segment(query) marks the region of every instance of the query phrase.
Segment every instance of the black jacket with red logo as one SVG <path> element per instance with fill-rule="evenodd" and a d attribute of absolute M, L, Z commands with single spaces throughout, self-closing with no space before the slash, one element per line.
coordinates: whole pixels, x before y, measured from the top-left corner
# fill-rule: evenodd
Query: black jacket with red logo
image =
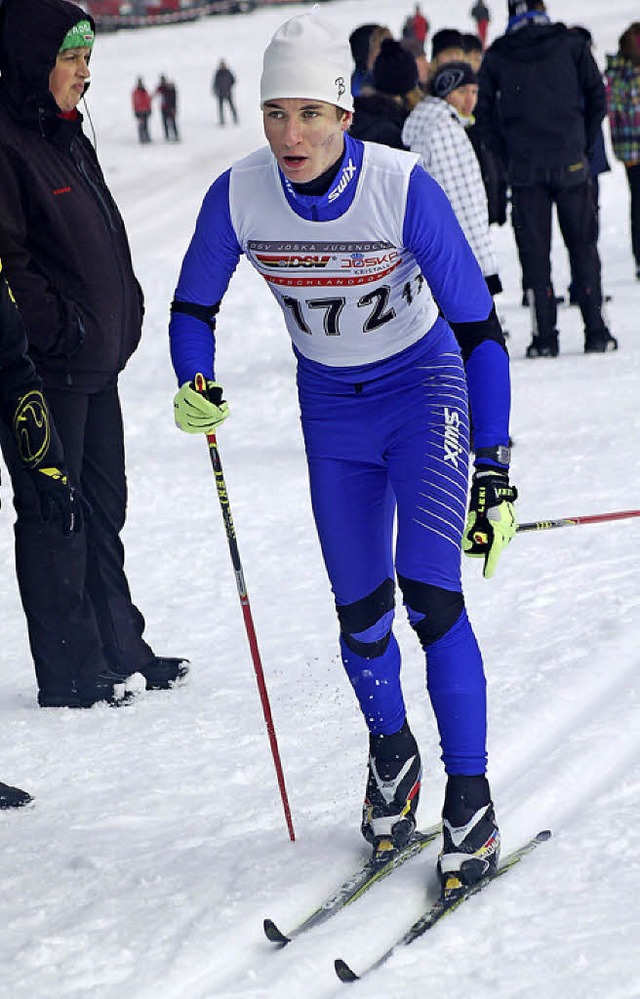
<path fill-rule="evenodd" d="M 95 392 L 111 383 L 133 352 L 140 340 L 143 310 L 142 293 L 134 274 L 123 220 L 105 182 L 93 147 L 82 131 L 82 116 L 62 119 L 49 88 L 49 75 L 66 32 L 83 17 L 93 20 L 75 5 L 64 0 L 4 0 L 0 15 L 0 255 L 27 332 L 30 352 L 45 385 Z"/>

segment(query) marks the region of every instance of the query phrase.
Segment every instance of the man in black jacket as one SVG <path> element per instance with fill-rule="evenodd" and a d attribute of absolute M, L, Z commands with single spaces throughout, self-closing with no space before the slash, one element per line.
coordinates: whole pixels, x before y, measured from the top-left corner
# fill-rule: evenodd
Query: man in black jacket
<path fill-rule="evenodd" d="M 558 355 L 557 309 L 551 281 L 550 253 L 552 204 L 556 205 L 559 223 L 569 254 L 585 330 L 585 352 L 604 352 L 618 347 L 602 316 L 600 261 L 596 244 L 597 225 L 589 175 L 589 159 L 605 113 L 605 94 L 601 76 L 587 44 L 561 23 L 551 24 L 543 3 L 535 0 L 510 0 L 507 33 L 492 44 L 486 53 L 479 74 L 479 97 L 476 112 L 478 127 L 490 149 L 507 164 L 512 197 L 512 218 L 525 286 L 532 309 L 534 327 L 532 343 L 526 351 L 529 357 Z"/>
<path fill-rule="evenodd" d="M 105 680 L 102 699 L 112 700 L 119 681 L 136 671 L 145 674 L 147 688 L 166 688 L 187 670 L 182 660 L 157 658 L 143 638 L 144 619 L 132 601 L 124 569 L 124 552 L 120 536 L 126 513 L 124 439 L 117 378 L 140 340 L 143 309 L 142 292 L 134 274 L 124 224 L 108 188 L 76 107 L 88 84 L 95 24 L 78 6 L 65 0 L 4 0 L 0 13 L 0 253 L 27 332 L 30 354 L 39 373 L 63 446 L 69 472 L 92 508 L 91 518 L 65 545 L 44 525 L 12 436 L 0 428 L 0 443 L 13 482 L 16 511 L 16 566 L 36 672 L 40 706 L 79 706 L 77 693 Z"/>

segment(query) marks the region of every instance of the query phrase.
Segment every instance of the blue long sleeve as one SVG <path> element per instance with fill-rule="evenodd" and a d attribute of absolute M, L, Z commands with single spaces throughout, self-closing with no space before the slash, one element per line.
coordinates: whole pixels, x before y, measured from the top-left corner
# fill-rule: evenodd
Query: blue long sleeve
<path fill-rule="evenodd" d="M 231 222 L 229 203 L 229 185 L 230 171 L 226 171 L 213 183 L 204 199 L 193 236 L 184 258 L 175 294 L 175 303 L 182 303 L 214 309 L 220 303 L 239 261 L 242 252 Z M 173 311 L 169 327 L 171 357 L 179 385 L 192 379 L 200 371 L 208 378 L 214 379 L 215 337 L 209 323 L 190 312 Z"/>

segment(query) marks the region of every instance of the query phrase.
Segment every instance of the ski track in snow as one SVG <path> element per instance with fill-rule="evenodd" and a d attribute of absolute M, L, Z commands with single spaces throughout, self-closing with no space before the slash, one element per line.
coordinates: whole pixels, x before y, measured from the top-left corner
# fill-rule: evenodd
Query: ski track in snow
<path fill-rule="evenodd" d="M 363 969 L 412 923 L 435 892 L 436 844 L 342 913 L 277 953 L 262 935 L 262 919 L 270 915 L 285 931 L 305 917 L 366 856 L 359 830 L 367 737 L 338 656 L 335 616 L 310 512 L 291 351 L 274 301 L 250 268 L 241 262 L 219 315 L 218 373 L 233 411 L 219 442 L 298 840 L 288 841 L 206 446 L 175 431 L 170 404 L 175 385 L 167 350 L 168 305 L 203 196 L 216 175 L 263 141 L 257 103 L 260 52 L 281 20 L 309 7 L 289 7 L 98 38 L 90 100 L 103 167 L 125 217 L 147 303 L 143 341 L 122 378 L 130 500 L 125 542 L 131 588 L 147 619 L 149 639 L 159 653 L 188 655 L 194 670 L 183 689 L 144 696 L 124 710 L 39 711 L 13 572 L 0 579 L 3 647 L 0 657 L 1 778 L 31 790 L 36 804 L 15 814 L 0 812 L 2 995 L 15 999 L 290 999 L 327 999 L 345 994 L 331 967 L 337 955 Z M 640 782 L 638 655 L 640 519 L 519 536 L 503 555 L 494 581 L 483 580 L 475 560 L 464 564 L 466 600 L 486 660 L 490 716 L 490 774 L 506 853 L 544 826 L 554 835 L 510 873 L 353 989 L 362 998 L 625 999 L 640 996 L 640 878 L 636 847 Z M 612 173 L 601 178 L 601 247 L 611 326 L 622 346 L 616 355 L 584 357 L 578 310 L 560 306 L 561 355 L 553 361 L 523 359 L 530 332 L 510 226 L 493 231 L 505 291 L 497 305 L 510 333 L 513 387 L 514 479 L 521 521 L 637 508 L 640 477 L 639 338 L 640 284 L 633 280 L 628 235 L 628 195 L 622 166 L 611 157 Z M 435 727 L 424 689 L 424 658 L 399 608 L 397 618 L 406 700 L 426 768 L 419 820 L 423 828 L 437 820 L 444 786 Z M 153 86 L 161 71 L 178 80 L 181 145 L 137 146 L 128 95 L 138 74 Z M 631 1 L 566 0 L 555 15 L 593 30 L 599 64 L 637 13 Z M 398 33 L 407 12 L 391 0 L 341 0 L 321 8 L 347 31 L 371 18 Z M 240 127 L 216 129 L 210 75 L 221 56 L 236 70 Z M 427 9 L 433 30 L 455 24 L 471 30 L 467 2 L 453 0 L 444 11 Z M 11 500 L 5 478 L 1 489 L 0 552 L 11 566 Z M 557 292 L 568 287 L 567 257 L 555 230 L 553 266 Z M 502 11 L 494 10 L 494 29 L 503 30 Z"/>

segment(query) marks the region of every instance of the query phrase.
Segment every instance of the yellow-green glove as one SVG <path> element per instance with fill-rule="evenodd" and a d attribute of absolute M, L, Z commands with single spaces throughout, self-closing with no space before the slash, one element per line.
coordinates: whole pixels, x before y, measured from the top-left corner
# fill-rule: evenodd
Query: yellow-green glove
<path fill-rule="evenodd" d="M 193 434 L 199 433 L 212 434 L 229 414 L 229 408 L 227 402 L 223 400 L 223 393 L 222 388 L 218 383 L 205 379 L 198 374 L 193 381 L 183 384 L 174 398 L 174 412 L 176 425 L 185 432 Z M 200 390 L 195 389 L 196 382 L 204 387 Z"/>
<path fill-rule="evenodd" d="M 470 557 L 484 558 L 483 576 L 488 579 L 493 576 L 500 554 L 516 533 L 517 519 L 513 504 L 517 497 L 517 489 L 509 483 L 509 472 L 487 467 L 479 467 L 474 474 L 472 484 L 469 510 L 463 538 L 463 552 Z"/>

